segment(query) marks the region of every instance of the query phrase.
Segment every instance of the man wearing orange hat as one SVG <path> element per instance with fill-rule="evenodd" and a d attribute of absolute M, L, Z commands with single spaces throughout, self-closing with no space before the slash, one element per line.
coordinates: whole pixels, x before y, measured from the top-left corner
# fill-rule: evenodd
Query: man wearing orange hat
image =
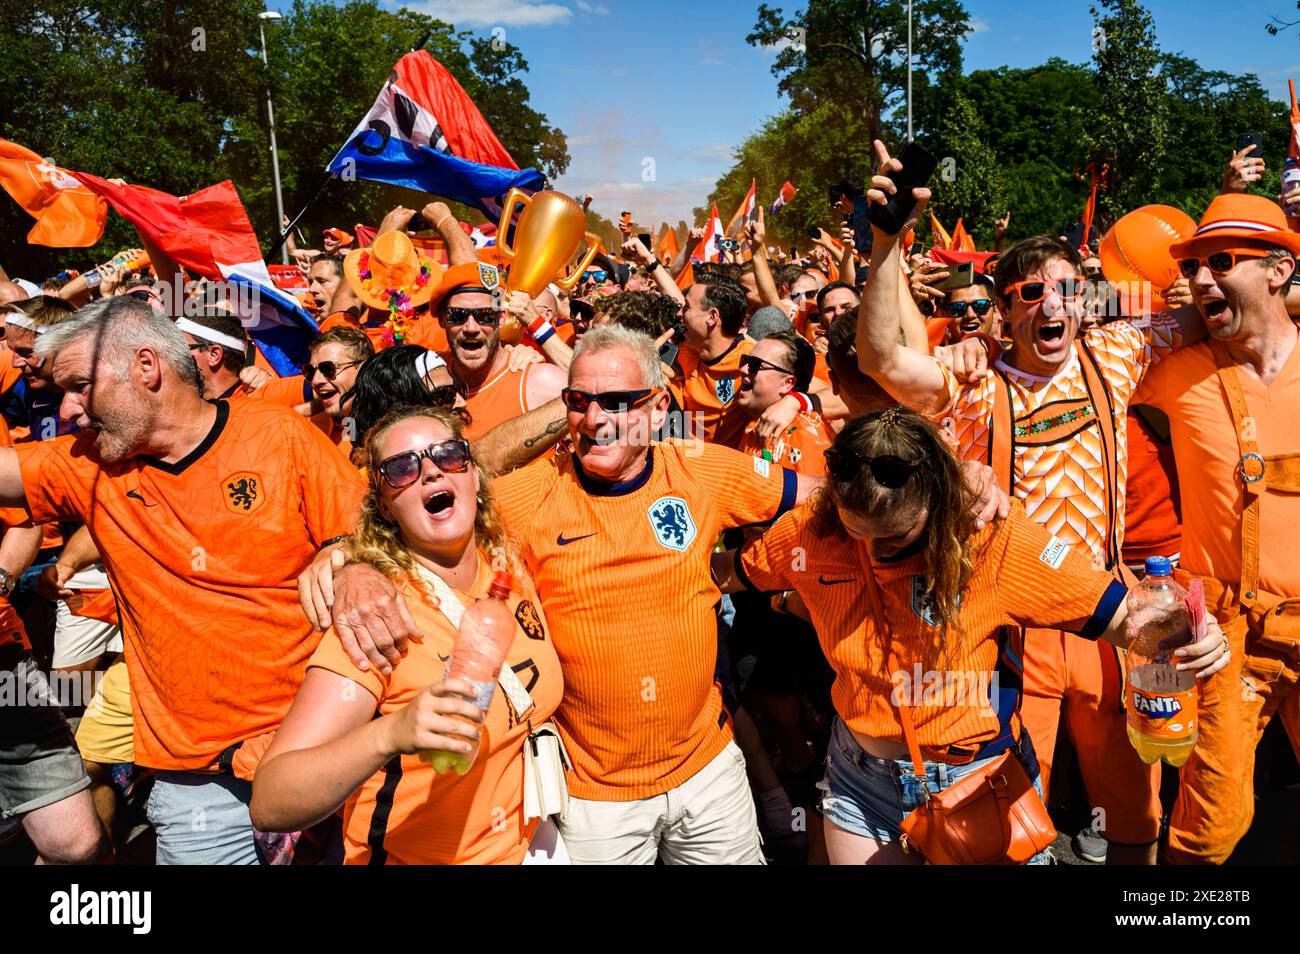
<path fill-rule="evenodd" d="M 1122 320 L 1082 332 L 1084 276 L 1077 250 L 1047 235 L 1023 240 L 1000 254 L 996 275 L 996 296 L 1012 346 L 979 381 L 962 382 L 938 361 L 899 346 L 900 237 L 876 231 L 870 281 L 864 293 L 857 334 L 858 363 L 897 398 L 950 424 L 962 458 L 990 462 L 1004 489 L 1023 500 L 1031 517 L 1049 528 L 1060 546 L 1086 548 L 1098 564 L 1117 571 L 1122 541 L 1127 450 L 1125 416 L 1139 382 L 1150 369 L 1179 346 L 1206 335 L 1200 315 L 1191 307 L 1151 317 L 1142 326 Z M 1036 630 L 1013 634 L 1023 648 L 1023 694 L 1018 715 L 1029 732 L 1041 766 L 1045 797 L 1059 723 L 1064 719 L 1107 850 L 1108 863 L 1154 863 L 1161 811 L 1158 766 L 1144 765 L 1129 745 L 1122 702 L 1122 663 L 1115 651 L 1066 633 Z M 884 173 L 902 166 L 876 143 L 883 170 L 874 180 L 869 201 L 883 203 L 893 186 Z M 918 216 L 928 202 L 929 190 L 915 191 Z"/>
<path fill-rule="evenodd" d="M 1174 862 L 1223 863 L 1251 824 L 1254 806 L 1253 775 L 1256 746 L 1268 722 L 1277 715 L 1300 753 L 1300 560 L 1290 546 L 1300 519 L 1300 442 L 1294 420 L 1300 401 L 1300 353 L 1297 328 L 1287 312 L 1285 297 L 1300 257 L 1300 234 L 1289 231 L 1282 210 L 1262 196 L 1229 194 L 1214 198 L 1192 237 L 1171 247 L 1210 336 L 1153 367 L 1134 398 L 1169 414 L 1183 506 L 1182 574 L 1205 580 L 1207 611 L 1221 621 L 1232 652 L 1229 667 L 1202 690 L 1218 698 L 1201 712 L 1197 745 L 1181 773 L 1181 790 L 1170 819 L 1167 859 Z"/>
<path fill-rule="evenodd" d="M 438 329 L 445 333 L 448 348 L 443 355 L 456 379 L 466 388 L 466 406 L 471 418 L 463 433 L 472 441 L 499 424 L 558 399 L 568 374 L 556 363 L 540 363 L 514 367 L 500 341 L 500 321 L 508 313 L 515 315 L 544 353 L 567 364 L 568 348 L 555 334 L 554 326 L 538 313 L 532 299 L 522 292 L 507 293 L 496 266 L 477 259 L 471 243 L 449 211 L 432 222 L 447 243 L 450 265 L 429 301 L 429 316 L 437 315 Z M 414 342 L 433 348 L 428 318 Z"/>

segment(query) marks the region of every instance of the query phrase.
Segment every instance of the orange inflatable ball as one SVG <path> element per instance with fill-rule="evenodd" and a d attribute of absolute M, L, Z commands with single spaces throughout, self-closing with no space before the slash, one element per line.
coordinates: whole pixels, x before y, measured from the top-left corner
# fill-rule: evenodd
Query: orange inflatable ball
<path fill-rule="evenodd" d="M 1128 296 L 1123 289 L 1130 283 L 1149 283 L 1151 313 L 1168 309 L 1161 293 L 1180 277 L 1178 266 L 1168 251 L 1171 246 L 1193 234 L 1197 226 L 1192 218 L 1176 208 L 1163 205 L 1148 205 L 1137 209 L 1121 217 L 1100 241 L 1099 255 L 1102 270 L 1108 282 L 1119 287 L 1121 300 L 1127 305 Z M 1147 310 L 1143 301 L 1137 310 Z"/>

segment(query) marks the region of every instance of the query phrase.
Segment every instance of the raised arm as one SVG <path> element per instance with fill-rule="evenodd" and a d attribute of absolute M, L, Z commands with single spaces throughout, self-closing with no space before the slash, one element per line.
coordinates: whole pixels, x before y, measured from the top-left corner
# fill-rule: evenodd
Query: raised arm
<path fill-rule="evenodd" d="M 422 215 L 433 225 L 447 246 L 449 265 L 453 266 L 477 260 L 477 255 L 472 241 L 462 228 L 446 203 L 436 201 L 425 205 Z"/>
<path fill-rule="evenodd" d="M 900 234 L 888 234 L 873 225 L 873 244 L 870 277 L 864 290 L 857 325 L 856 346 L 860 370 L 874 378 L 898 401 L 919 410 L 933 412 L 948 402 L 945 379 L 938 365 L 926 355 L 909 348 L 902 340 L 901 312 L 903 295 L 910 297 L 902 287 Z M 890 157 L 883 144 L 878 139 L 874 146 L 882 164 L 867 195 L 869 203 L 883 205 L 896 190 L 887 173 L 903 168 L 899 161 Z M 913 213 L 902 227 L 902 232 L 916 223 L 928 203 L 931 190 L 919 188 L 912 190 L 917 201 Z"/>
<path fill-rule="evenodd" d="M 746 225 L 746 233 L 750 243 L 755 280 L 758 294 L 764 305 L 780 306 L 779 292 L 770 268 L 767 249 L 765 223 L 763 208 L 760 204 L 757 208 L 757 218 Z"/>
<path fill-rule="evenodd" d="M 620 249 L 621 255 L 646 267 L 652 275 L 661 294 L 671 297 L 680 304 L 684 304 L 684 296 L 667 268 L 663 267 L 653 252 L 645 247 L 638 237 L 633 236 L 624 241 Z"/>

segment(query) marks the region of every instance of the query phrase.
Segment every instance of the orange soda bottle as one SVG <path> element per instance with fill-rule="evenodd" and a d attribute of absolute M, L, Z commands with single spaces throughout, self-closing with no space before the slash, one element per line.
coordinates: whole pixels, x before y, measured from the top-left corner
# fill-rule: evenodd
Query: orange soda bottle
<path fill-rule="evenodd" d="M 1128 637 L 1126 692 L 1127 732 L 1131 744 L 1145 763 L 1150 764 L 1162 758 L 1173 767 L 1181 767 L 1188 760 L 1197 740 L 1197 689 L 1194 673 L 1175 669 L 1178 658 L 1171 653 L 1191 640 L 1186 591 L 1173 579 L 1170 561 L 1165 557 L 1150 557 L 1145 561 L 1146 577 L 1127 595 L 1128 615 L 1126 625 Z"/>

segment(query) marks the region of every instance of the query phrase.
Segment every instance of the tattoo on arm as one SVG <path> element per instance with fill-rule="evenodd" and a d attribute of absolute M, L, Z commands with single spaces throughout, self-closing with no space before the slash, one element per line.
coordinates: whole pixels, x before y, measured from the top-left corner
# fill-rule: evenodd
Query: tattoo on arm
<path fill-rule="evenodd" d="M 548 424 L 541 433 L 526 439 L 523 443 L 524 448 L 531 449 L 539 443 L 553 437 L 567 426 L 567 419 L 562 418 Z"/>

